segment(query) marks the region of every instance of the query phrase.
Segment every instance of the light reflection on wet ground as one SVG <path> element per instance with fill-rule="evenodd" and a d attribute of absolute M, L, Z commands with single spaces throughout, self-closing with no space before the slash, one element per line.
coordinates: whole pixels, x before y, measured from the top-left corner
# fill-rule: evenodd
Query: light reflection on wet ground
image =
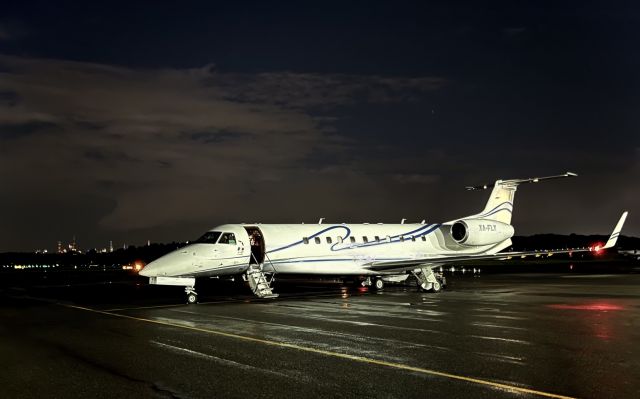
<path fill-rule="evenodd" d="M 1 307 L 2 312 L 12 317 L 11 327 L 0 329 L 3 341 L 23 350 L 16 353 L 0 343 L 0 355 L 13 356 L 55 364 L 53 353 L 63 358 L 60 374 L 69 361 L 67 351 L 82 359 L 78 368 L 98 386 L 123 378 L 133 391 L 148 396 L 154 386 L 175 396 L 209 397 L 213 394 L 228 397 L 293 397 L 297 395 L 344 397 L 426 397 L 495 397 L 538 396 L 452 378 L 421 373 L 292 348 L 297 347 L 369 359 L 374 362 L 407 366 L 555 394 L 580 397 L 640 397 L 640 336 L 638 325 L 640 306 L 640 275 L 610 275 L 575 278 L 559 275 L 490 275 L 453 280 L 450 289 L 439 294 L 422 293 L 411 287 L 391 287 L 376 293 L 333 284 L 281 286 L 282 297 L 270 302 L 232 293 L 202 295 L 203 303 L 193 306 L 153 303 L 155 291 L 145 287 L 143 297 L 122 287 L 89 299 L 90 308 L 108 310 L 111 314 L 98 314 L 51 305 L 13 303 L 13 307 Z M 38 384 L 55 388 L 54 375 L 43 375 Z M 114 294 L 129 296 L 131 304 L 121 298 L 115 306 L 108 299 Z M 82 306 L 83 297 L 70 295 L 64 298 Z M 5 386 L 17 389 L 20 378 Z M 17 306 L 25 307 L 21 312 L 10 312 Z M 233 336 L 256 338 L 248 342 Z"/>

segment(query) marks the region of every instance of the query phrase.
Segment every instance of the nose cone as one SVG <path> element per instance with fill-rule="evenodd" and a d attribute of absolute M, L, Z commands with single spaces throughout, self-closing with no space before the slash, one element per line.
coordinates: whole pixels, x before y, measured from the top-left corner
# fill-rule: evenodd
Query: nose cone
<path fill-rule="evenodd" d="M 139 271 L 139 275 L 147 277 L 153 277 L 157 276 L 155 268 L 156 270 L 157 268 L 153 265 L 157 262 L 155 261 L 152 262 L 144 266 L 142 270 Z"/>
<path fill-rule="evenodd" d="M 186 250 L 181 249 L 165 255 L 146 265 L 139 273 L 139 275 L 147 277 L 170 276 L 178 276 L 189 272 L 190 267 L 192 263 L 191 259 L 189 258 Z"/>

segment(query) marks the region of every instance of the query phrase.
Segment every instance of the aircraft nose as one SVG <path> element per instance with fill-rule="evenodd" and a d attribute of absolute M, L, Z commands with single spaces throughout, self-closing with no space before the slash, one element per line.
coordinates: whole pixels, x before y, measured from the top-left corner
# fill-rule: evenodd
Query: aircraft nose
<path fill-rule="evenodd" d="M 139 275 L 147 277 L 153 277 L 157 276 L 157 268 L 155 264 L 157 262 L 155 261 L 152 262 L 144 266 L 143 269 L 139 271 Z"/>
<path fill-rule="evenodd" d="M 182 269 L 190 263 L 185 250 L 181 249 L 167 254 L 147 264 L 139 273 L 139 275 L 147 277 L 170 276 L 184 272 Z"/>
<path fill-rule="evenodd" d="M 167 254 L 151 262 L 144 267 L 138 274 L 147 277 L 156 277 L 162 275 L 166 275 L 168 270 L 172 265 L 173 263 L 171 254 Z"/>

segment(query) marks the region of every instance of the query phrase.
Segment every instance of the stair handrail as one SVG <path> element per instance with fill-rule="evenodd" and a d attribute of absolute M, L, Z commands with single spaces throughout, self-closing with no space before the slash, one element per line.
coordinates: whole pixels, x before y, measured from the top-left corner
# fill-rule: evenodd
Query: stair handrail
<path fill-rule="evenodd" d="M 276 273 L 277 273 L 276 269 L 273 263 L 269 257 L 267 252 L 265 250 L 265 257 L 269 262 L 273 270 L 274 275 Z"/>

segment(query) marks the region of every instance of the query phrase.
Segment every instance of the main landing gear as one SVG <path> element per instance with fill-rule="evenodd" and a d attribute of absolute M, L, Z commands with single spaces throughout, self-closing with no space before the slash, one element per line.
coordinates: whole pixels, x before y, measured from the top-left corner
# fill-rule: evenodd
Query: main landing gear
<path fill-rule="evenodd" d="M 186 298 L 187 300 L 187 304 L 193 304 L 197 303 L 198 299 L 197 293 L 194 288 L 195 287 L 185 287 Z"/>
<path fill-rule="evenodd" d="M 446 284 L 446 280 L 442 273 L 435 273 L 432 269 L 432 267 L 423 267 L 415 270 L 411 272 L 415 277 L 417 281 L 417 284 L 423 291 L 440 292 Z"/>

